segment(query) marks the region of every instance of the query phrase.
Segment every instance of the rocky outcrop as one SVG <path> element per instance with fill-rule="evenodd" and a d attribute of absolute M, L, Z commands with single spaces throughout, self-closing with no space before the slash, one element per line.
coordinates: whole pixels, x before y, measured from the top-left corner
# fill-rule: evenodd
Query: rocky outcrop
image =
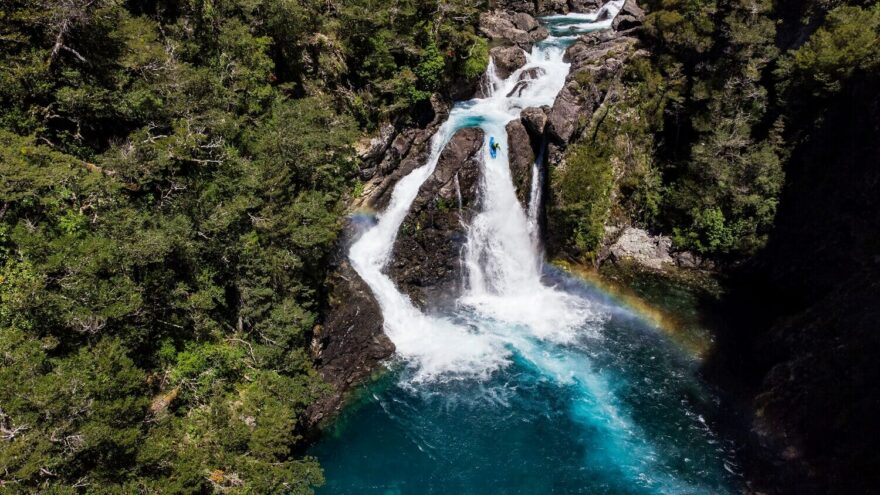
<path fill-rule="evenodd" d="M 324 324 L 315 329 L 311 346 L 312 357 L 318 372 L 324 381 L 331 386 L 331 391 L 325 398 L 310 406 L 306 412 L 306 420 L 309 425 L 316 426 L 325 418 L 334 415 L 343 405 L 346 392 L 369 376 L 381 361 L 391 356 L 394 351 L 394 345 L 383 332 L 383 319 L 381 311 L 370 289 L 349 264 L 347 260 L 340 260 L 327 282 L 329 290 L 329 306 Z"/>
<path fill-rule="evenodd" d="M 480 152 L 484 137 L 483 131 L 477 128 L 470 128 L 457 131 L 441 154 L 435 170 L 421 187 L 402 225 L 392 252 L 392 261 L 388 273 L 400 289 L 409 295 L 414 304 L 422 308 L 428 308 L 428 301 L 437 306 L 444 304 L 448 297 L 456 293 L 461 277 L 460 253 L 466 239 L 465 226 L 477 209 L 480 168 Z"/>
<path fill-rule="evenodd" d="M 431 132 L 426 130 L 416 129 L 405 129 L 395 139 L 390 146 L 383 159 L 374 170 L 364 170 L 364 174 L 372 172 L 371 178 L 365 186 L 363 200 L 355 206 L 366 206 L 374 210 L 383 210 L 390 200 L 394 184 L 413 170 L 423 164 L 429 153 Z"/>
<path fill-rule="evenodd" d="M 351 209 L 383 210 L 390 200 L 394 185 L 413 170 L 424 164 L 430 152 L 431 139 L 448 115 L 450 105 L 433 98 L 434 118 L 426 127 L 408 127 L 401 130 L 383 128 L 380 132 L 361 153 L 362 164 L 361 173 L 361 180 L 365 181 L 364 190 L 360 197 L 354 200 Z M 384 151 L 377 152 L 377 148 Z"/>
<path fill-rule="evenodd" d="M 617 36 L 612 33 L 602 32 L 584 36 L 567 50 L 565 59 L 571 63 L 571 71 L 564 87 L 558 96 L 548 116 L 548 136 L 558 145 L 566 145 L 588 123 L 593 113 L 603 102 L 607 94 L 611 82 L 619 78 L 626 60 L 635 53 L 636 39 L 628 36 Z"/>
<path fill-rule="evenodd" d="M 540 25 L 537 20 L 530 15 L 526 13 L 520 12 L 515 12 L 512 17 L 512 21 L 516 28 L 526 32 L 532 32 L 538 29 Z"/>
<path fill-rule="evenodd" d="M 508 146 L 509 168 L 517 196 L 524 209 L 528 209 L 533 165 L 536 159 L 536 154 L 529 134 L 521 119 L 512 121 L 506 126 L 508 137 Z"/>
<path fill-rule="evenodd" d="M 632 227 L 606 227 L 606 238 L 611 241 L 605 250 L 605 258 L 615 262 L 619 260 L 628 259 L 646 267 L 659 270 L 668 265 L 672 265 L 675 261 L 671 255 L 672 242 L 671 238 L 664 236 L 653 236 L 644 230 Z"/>
<path fill-rule="evenodd" d="M 542 40 L 548 36 L 549 32 L 532 17 L 524 12 L 515 13 L 502 10 L 496 10 L 489 12 L 485 12 L 480 15 L 480 31 L 491 40 L 497 42 L 516 45 L 526 50 L 530 49 L 532 43 Z"/>
<path fill-rule="evenodd" d="M 397 135 L 397 129 L 392 124 L 386 124 L 380 128 L 377 134 L 371 138 L 363 140 L 356 145 L 356 151 L 359 159 L 363 162 L 367 163 L 379 160 L 383 157 Z M 371 175 L 376 171 L 374 170 L 367 171 L 367 175 Z"/>
<path fill-rule="evenodd" d="M 490 3 L 490 8 L 498 8 L 511 11 L 526 13 L 531 15 L 535 15 L 539 12 L 536 9 L 536 0 L 497 0 Z"/>
<path fill-rule="evenodd" d="M 645 17 L 645 12 L 636 4 L 635 0 L 626 0 L 621 10 L 612 22 L 612 28 L 617 31 L 626 31 L 640 26 L 644 23 Z"/>
<path fill-rule="evenodd" d="M 549 106 L 540 108 L 536 107 L 531 107 L 524 109 L 521 113 L 521 119 L 533 143 L 538 142 L 538 143 L 542 140 L 548 119 L 547 118 L 547 114 L 550 110 Z"/>
<path fill-rule="evenodd" d="M 500 78 L 505 79 L 512 73 L 523 66 L 527 63 L 525 52 L 517 46 L 501 46 L 490 49 L 490 55 L 495 64 L 496 69 L 496 73 Z"/>
<path fill-rule="evenodd" d="M 619 227 L 615 226 L 605 226 L 605 239 L 599 253 L 597 261 L 600 265 L 606 262 L 616 263 L 622 260 L 630 261 L 647 268 L 657 270 L 673 267 L 704 270 L 714 270 L 714 264 L 690 252 L 674 250 L 671 237 L 660 235 L 653 235 L 646 230 L 630 226 Z"/>

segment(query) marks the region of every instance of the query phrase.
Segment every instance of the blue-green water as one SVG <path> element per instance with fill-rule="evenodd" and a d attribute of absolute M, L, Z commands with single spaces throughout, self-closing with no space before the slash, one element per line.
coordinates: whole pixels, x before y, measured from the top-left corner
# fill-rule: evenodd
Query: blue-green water
<path fill-rule="evenodd" d="M 410 383 L 410 371 L 404 364 L 395 366 L 377 382 L 363 388 L 360 395 L 310 452 L 320 460 L 328 481 L 319 494 L 495 494 L 583 493 L 588 494 L 718 494 L 738 492 L 731 446 L 716 435 L 709 425 L 717 403 L 695 375 L 697 363 L 659 332 L 588 285 L 553 272 L 556 285 L 593 301 L 609 316 L 573 343 L 565 346 L 534 340 L 510 347 L 510 364 L 487 379 L 458 379 L 445 382 Z"/>
<path fill-rule="evenodd" d="M 380 380 L 363 388 L 357 398 L 309 452 L 321 461 L 327 481 L 320 494 L 721 494 L 739 491 L 731 447 L 711 431 L 711 418 L 718 405 L 696 376 L 697 363 L 658 331 L 594 288 L 551 269 L 540 273 L 540 257 L 508 172 L 506 125 L 525 107 L 552 104 L 569 71 L 562 54 L 579 33 L 610 27 L 612 16 L 596 22 L 596 15 L 567 15 L 542 19 L 552 35 L 537 45 L 528 57 L 538 76 L 515 94 L 516 73 L 503 82 L 489 69 L 492 90 L 486 98 L 457 104 L 435 138 L 439 144 L 426 164 L 397 183 L 391 204 L 354 244 L 348 254 L 354 268 L 370 286 L 383 311 L 386 332 L 397 347 L 399 357 Z M 458 128 L 479 126 L 501 144 L 497 156 L 484 157 L 481 194 L 482 211 L 470 222 L 463 264 L 468 267 L 467 286 L 454 306 L 429 316 L 413 306 L 383 271 L 399 228 L 421 184 L 431 173 L 443 144 Z M 619 9 L 624 1 L 615 0 L 604 7 Z"/>

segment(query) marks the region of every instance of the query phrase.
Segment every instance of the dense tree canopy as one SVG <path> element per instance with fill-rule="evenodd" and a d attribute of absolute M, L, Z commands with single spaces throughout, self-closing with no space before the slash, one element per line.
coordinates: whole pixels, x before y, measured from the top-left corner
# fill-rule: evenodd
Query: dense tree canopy
<path fill-rule="evenodd" d="M 337 239 L 343 205 L 356 180 L 357 165 L 352 143 L 381 119 L 407 119 L 414 104 L 486 63 L 486 44 L 475 35 L 476 7 L 462 1 L 348 1 L 344 2 L 244 0 L 10 0 L 0 12 L 0 441 L 0 486 L 5 493 L 306 493 L 323 478 L 315 460 L 301 457 L 302 410 L 328 390 L 312 368 L 308 348 L 313 328 L 320 318 L 327 258 Z"/>
<path fill-rule="evenodd" d="M 614 93 L 622 96 L 605 105 L 601 128 L 585 133 L 589 154 L 579 144 L 570 149 L 565 172 L 556 178 L 561 208 L 551 214 L 563 215 L 569 239 L 562 249 L 576 256 L 592 257 L 604 235 L 605 222 L 634 222 L 649 229 L 672 234 L 676 246 L 718 260 L 736 261 L 752 255 L 764 245 L 773 226 L 784 179 L 785 164 L 794 147 L 809 139 L 834 95 L 853 81 L 877 78 L 880 40 L 877 2 L 854 1 L 684 0 L 649 0 L 641 2 L 649 11 L 642 37 L 651 55 L 631 63 Z M 617 198 L 596 209 L 590 199 L 598 189 Z M 586 182 L 580 169 L 605 170 L 614 165 L 616 174 L 595 175 Z M 585 191 L 578 197 L 572 197 L 571 190 Z M 619 176 L 617 190 L 612 190 L 615 176 Z"/>
<path fill-rule="evenodd" d="M 323 480 L 319 465 L 301 454 L 303 409 L 328 391 L 312 367 L 308 347 L 326 299 L 323 287 L 328 257 L 339 235 L 342 207 L 358 183 L 354 141 L 381 122 L 411 120 L 433 92 L 448 92 L 483 72 L 490 47 L 475 31 L 482 3 L 463 0 L 6 0 L 0 15 L 0 487 L 6 493 L 307 493 Z M 628 68 L 622 83 L 630 106 L 610 108 L 609 127 L 592 131 L 594 142 L 572 145 L 564 215 L 573 249 L 584 254 L 595 248 L 616 193 L 620 214 L 652 228 L 673 233 L 679 246 L 717 257 L 749 255 L 762 244 L 773 221 L 787 155 L 798 142 L 807 140 L 828 96 L 845 90 L 852 81 L 876 76 L 880 62 L 880 7 L 870 1 L 651 0 L 645 34 L 653 54 Z M 628 164 L 618 192 L 610 191 L 613 163 Z"/>

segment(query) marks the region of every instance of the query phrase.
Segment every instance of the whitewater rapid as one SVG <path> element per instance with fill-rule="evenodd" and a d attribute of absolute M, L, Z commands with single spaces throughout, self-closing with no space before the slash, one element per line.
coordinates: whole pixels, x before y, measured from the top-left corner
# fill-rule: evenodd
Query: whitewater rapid
<path fill-rule="evenodd" d="M 564 59 L 565 51 L 581 33 L 609 28 L 625 0 L 614 0 L 605 4 L 597 13 L 544 17 L 552 35 L 526 53 L 527 63 L 504 79 L 498 77 L 493 60 L 489 62 L 483 84 L 484 97 L 457 103 L 432 138 L 428 160 L 395 184 L 389 205 L 351 247 L 348 255 L 353 267 L 371 289 L 383 313 L 385 332 L 396 347 L 396 361 L 405 370 L 398 374 L 401 388 L 429 396 L 439 390 L 476 390 L 504 408 L 509 402 L 504 394 L 517 394 L 516 387 L 508 388 L 508 382 L 532 373 L 571 397 L 569 416 L 593 437 L 594 445 L 583 462 L 607 467 L 634 485 L 658 494 L 719 493 L 679 479 L 657 461 L 662 456 L 615 394 L 622 380 L 593 362 L 602 341 L 602 327 L 615 310 L 585 297 L 545 283 L 539 221 L 543 156 L 533 164 L 529 206 L 526 211 L 517 199 L 509 167 L 507 123 L 519 118 L 523 108 L 552 106 L 568 77 L 570 66 Z M 445 146 L 458 130 L 476 126 L 484 131 L 481 164 L 479 211 L 466 227 L 468 235 L 459 260 L 464 268 L 461 293 L 457 295 L 456 304 L 440 314 L 428 314 L 418 309 L 385 272 L 399 231 L 422 185 L 433 173 Z M 493 137 L 500 147 L 495 158 L 490 155 L 489 141 Z M 420 452 L 434 448 L 427 442 L 416 440 Z M 460 209 L 461 199 L 456 176 L 456 189 Z"/>
<path fill-rule="evenodd" d="M 374 226 L 365 232 L 350 248 L 349 257 L 353 267 L 372 290 L 382 310 L 385 332 L 395 345 L 398 356 L 415 370 L 412 380 L 419 381 L 487 376 L 507 363 L 515 340 L 511 332 L 487 331 L 481 319 L 507 322 L 517 335 L 523 332 L 538 339 L 564 343 L 571 343 L 589 320 L 601 321 L 602 316 L 586 301 L 546 286 L 541 281 L 542 256 L 537 238 L 537 204 L 531 205 L 534 211 L 526 212 L 518 202 L 510 175 L 506 126 L 528 107 L 552 106 L 569 73 L 569 64 L 564 61 L 565 50 L 579 33 L 607 28 L 623 4 L 623 0 L 616 0 L 605 5 L 599 13 L 564 16 L 572 22 L 560 36 L 554 35 L 537 44 L 526 55 L 527 63 L 504 79 L 497 77 L 493 60 L 487 69 L 484 87 L 485 97 L 457 103 L 433 137 L 428 161 L 399 181 L 393 191 L 391 201 Z M 480 127 L 484 132 L 486 141 L 482 149 L 481 203 L 483 207 L 468 227 L 468 237 L 464 252 L 467 287 L 459 299 L 460 306 L 474 310 L 463 314 L 428 315 L 419 310 L 396 286 L 385 272 L 400 227 L 425 180 L 433 173 L 442 151 L 456 131 L 467 127 Z M 501 147 L 495 159 L 490 157 L 488 141 L 493 135 Z M 528 82 L 523 90 L 513 91 L 522 78 Z M 601 22 L 591 22 L 607 11 L 607 19 Z M 532 201 L 540 201 L 536 188 L 532 193 Z M 536 165 L 534 185 L 540 176 Z"/>

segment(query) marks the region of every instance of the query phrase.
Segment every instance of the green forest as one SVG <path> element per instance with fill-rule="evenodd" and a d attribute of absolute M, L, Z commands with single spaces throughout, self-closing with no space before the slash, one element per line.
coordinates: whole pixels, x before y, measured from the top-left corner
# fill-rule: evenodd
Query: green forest
<path fill-rule="evenodd" d="M 199 493 L 227 490 L 243 493 L 307 493 L 323 479 L 317 463 L 301 457 L 301 411 L 326 391 L 312 367 L 308 350 L 310 335 L 322 312 L 327 260 L 339 233 L 344 205 L 358 181 L 353 142 L 382 119 L 410 119 L 414 105 L 462 74 L 472 77 L 484 71 L 488 45 L 474 34 L 478 10 L 461 2 L 434 2 L 323 1 L 227 0 L 213 1 L 15 0 L 5 3 L 0 14 L 0 425 L 0 491 L 7 493 Z"/>
<path fill-rule="evenodd" d="M 610 219 L 672 234 L 675 246 L 724 264 L 736 263 L 755 255 L 766 243 L 773 226 L 791 152 L 809 141 L 828 138 L 820 132 L 826 110 L 835 105 L 851 105 L 849 95 L 862 88 L 880 83 L 880 5 L 873 1 L 795 0 L 650 0 L 641 2 L 648 12 L 645 28 L 640 35 L 651 54 L 628 65 L 624 77 L 614 89 L 620 97 L 603 111 L 600 125 L 592 124 L 577 144 L 568 149 L 568 168 L 553 179 L 558 198 L 554 215 L 561 227 L 559 249 L 575 258 L 593 259 L 604 235 L 603 226 Z M 624 170 L 619 184 L 615 186 L 612 168 Z"/>
<path fill-rule="evenodd" d="M 301 419 L 306 408 L 329 391 L 315 371 L 308 347 L 328 301 L 324 281 L 343 226 L 345 208 L 361 186 L 355 143 L 387 121 L 400 125 L 422 119 L 432 95 L 446 99 L 481 76 L 488 61 L 489 44 L 478 32 L 479 15 L 488 5 L 466 0 L 6 0 L 0 14 L 0 493 L 139 493 L 309 493 L 324 480 L 318 461 L 303 455 L 308 433 Z M 549 213 L 564 219 L 562 250 L 587 259 L 597 247 L 609 212 L 673 236 L 677 246 L 721 262 L 745 260 L 763 247 L 772 228 L 792 149 L 811 139 L 825 108 L 855 85 L 880 84 L 880 5 L 868 0 L 649 0 L 642 37 L 651 54 L 627 70 L 617 124 L 586 133 L 568 152 L 570 168 L 560 180 L 561 204 Z M 610 205 L 608 165 L 614 159 L 628 164 L 615 207 Z M 632 144 L 624 156 L 614 137 L 622 133 Z"/>

